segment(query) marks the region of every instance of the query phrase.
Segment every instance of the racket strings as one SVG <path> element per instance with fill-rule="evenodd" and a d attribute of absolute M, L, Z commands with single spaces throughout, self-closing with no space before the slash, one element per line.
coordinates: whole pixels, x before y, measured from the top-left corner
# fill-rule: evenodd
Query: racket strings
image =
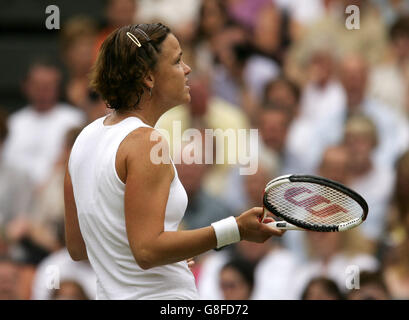
<path fill-rule="evenodd" d="M 312 225 L 335 226 L 349 222 L 362 216 L 363 211 L 360 205 L 355 201 L 341 192 L 325 186 L 306 182 L 300 182 L 296 184 L 282 184 L 272 187 L 267 194 L 267 200 L 280 214 L 285 219 L 299 220 Z"/>

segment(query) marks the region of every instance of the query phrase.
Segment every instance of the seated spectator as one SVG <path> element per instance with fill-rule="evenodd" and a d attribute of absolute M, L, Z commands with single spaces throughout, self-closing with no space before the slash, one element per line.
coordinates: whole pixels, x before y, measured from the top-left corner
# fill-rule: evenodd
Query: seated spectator
<path fill-rule="evenodd" d="M 311 53 L 307 63 L 307 72 L 308 76 L 307 81 L 303 89 L 300 105 L 300 117 L 313 124 L 318 123 L 333 112 L 339 111 L 343 106 L 345 102 L 345 95 L 343 87 L 336 77 L 335 69 L 336 67 L 336 59 L 331 52 L 330 49 L 323 45 L 322 48 L 318 49 Z"/>
<path fill-rule="evenodd" d="M 276 62 L 257 53 L 252 46 L 250 42 L 250 37 L 246 30 L 241 26 L 236 24 L 232 24 L 225 27 L 220 33 L 215 36 L 212 47 L 216 58 L 216 62 L 211 77 L 213 93 L 234 105 L 239 107 L 250 119 L 253 123 L 254 117 L 257 113 L 258 105 L 262 102 L 259 98 L 262 94 L 265 84 L 270 80 L 278 76 L 280 69 Z"/>
<path fill-rule="evenodd" d="M 340 291 L 337 285 L 333 280 L 323 277 L 319 277 L 311 280 L 306 287 L 302 295 L 302 300 L 343 300 L 344 298 L 343 294 Z"/>
<path fill-rule="evenodd" d="M 358 227 L 365 237 L 372 242 L 374 246 L 384 235 L 386 223 L 386 217 L 394 182 L 394 172 L 389 168 L 373 162 L 372 155 L 377 146 L 378 137 L 376 128 L 374 124 L 368 117 L 362 116 L 352 116 L 347 121 L 345 125 L 344 145 L 348 153 L 348 172 L 349 180 L 347 185 L 364 197 L 368 204 L 369 208 L 369 213 L 365 222 Z"/>
<path fill-rule="evenodd" d="M 260 137 L 260 149 L 267 149 L 279 159 L 279 174 L 295 173 L 293 172 L 287 172 L 288 168 L 287 166 L 290 156 L 286 144 L 290 126 L 291 125 L 292 115 L 288 109 L 276 104 L 270 103 L 263 106 L 263 109 L 259 112 L 258 122 Z"/>
<path fill-rule="evenodd" d="M 409 299 L 409 209 L 409 150 L 400 158 L 397 164 L 397 175 L 393 199 L 393 211 L 391 211 L 390 228 L 390 235 L 387 241 L 388 246 L 385 249 L 385 253 L 382 257 L 384 266 L 383 275 L 390 294 L 393 299 Z"/>
<path fill-rule="evenodd" d="M 374 163 L 391 168 L 397 159 L 406 149 L 409 142 L 409 125 L 407 119 L 401 117 L 389 108 L 384 106 L 377 101 L 368 97 L 366 93 L 368 72 L 368 66 L 364 60 L 359 56 L 354 55 L 345 57 L 342 62 L 340 68 L 342 82 L 346 95 L 346 103 L 339 112 L 335 112 L 324 121 L 317 127 L 319 134 L 316 136 L 320 138 L 315 142 L 323 149 L 329 145 L 336 144 L 342 141 L 344 122 L 351 116 L 355 114 L 368 116 L 374 123 L 378 134 L 378 144 L 373 154 Z"/>
<path fill-rule="evenodd" d="M 406 235 L 406 238 L 402 240 L 399 244 L 394 247 L 390 248 L 390 250 L 385 258 L 385 264 L 383 272 L 383 277 L 391 297 L 394 299 L 400 299 L 409 300 L 409 236 Z M 404 221 L 406 229 L 409 230 L 409 217 L 408 219 L 409 213 L 407 213 Z M 409 233 L 407 230 L 408 235 Z"/>
<path fill-rule="evenodd" d="M 319 175 L 326 178 L 346 185 L 349 181 L 348 170 L 348 166 L 349 156 L 347 150 L 344 146 L 333 146 L 327 148 L 323 154 L 320 166 L 318 170 Z"/>
<path fill-rule="evenodd" d="M 70 19 L 61 27 L 61 54 L 68 73 L 68 78 L 64 93 L 69 103 L 85 111 L 85 107 L 88 102 L 89 97 L 88 93 L 89 89 L 89 75 L 93 62 L 93 54 L 97 32 L 97 28 L 94 22 L 90 19 L 84 16 L 78 16 Z"/>
<path fill-rule="evenodd" d="M 293 82 L 288 79 L 284 76 L 280 76 L 275 79 L 268 81 L 265 85 L 263 95 L 263 101 L 266 105 L 270 104 L 275 104 L 280 106 L 286 109 L 291 115 L 291 120 L 295 119 L 299 116 L 300 110 L 299 102 L 300 102 L 301 91 L 299 87 Z"/>
<path fill-rule="evenodd" d="M 223 300 L 249 300 L 251 296 L 254 284 L 254 267 L 248 262 L 243 260 L 237 259 L 233 259 L 226 263 L 221 269 L 219 277 L 219 281 L 220 287 L 223 293 Z"/>
<path fill-rule="evenodd" d="M 407 227 L 409 224 L 406 220 L 409 209 L 409 149 L 399 158 L 396 164 L 396 176 L 393 194 L 391 204 L 391 209 L 388 216 L 389 220 L 388 222 L 389 228 L 389 241 L 393 244 L 398 244 L 404 239 L 407 232 Z"/>
<path fill-rule="evenodd" d="M 231 21 L 228 15 L 225 1 L 219 0 L 201 0 L 198 16 L 198 20 L 195 27 L 195 34 L 191 44 L 192 49 L 194 53 L 194 58 L 191 64 L 187 63 L 196 73 L 203 74 L 210 76 L 213 71 L 215 57 L 215 53 L 213 50 L 215 40 L 225 27 L 231 23 Z"/>
<path fill-rule="evenodd" d="M 64 197 L 63 187 L 66 168 L 71 150 L 76 138 L 80 132 L 82 128 L 72 128 L 66 134 L 63 148 L 59 157 L 53 168 L 51 169 L 49 177 L 44 185 L 37 190 L 30 213 L 29 221 L 30 225 L 27 233 L 34 242 L 50 252 L 59 250 L 63 244 L 61 242 L 58 234 L 61 223 L 64 219 Z"/>
<path fill-rule="evenodd" d="M 389 300 L 390 298 L 389 293 L 380 273 L 378 272 L 361 272 L 359 279 L 359 289 L 351 289 L 348 294 L 347 297 L 348 300 Z"/>
<path fill-rule="evenodd" d="M 369 95 L 388 106 L 403 116 L 409 116 L 409 99 L 407 91 L 409 84 L 409 11 L 406 16 L 402 16 L 390 27 L 390 53 L 388 59 L 384 62 L 374 67 L 370 75 L 368 87 Z"/>
<path fill-rule="evenodd" d="M 153 1 L 149 0 L 132 0 L 137 3 L 137 9 L 134 15 L 134 20 L 140 23 L 151 23 L 160 21 L 170 27 L 172 31 L 182 43 L 191 39 L 194 33 L 194 23 L 197 18 L 200 4 L 201 4 L 201 0 L 157 0 Z"/>
<path fill-rule="evenodd" d="M 241 241 L 227 250 L 207 254 L 203 259 L 197 282 L 199 293 L 201 299 L 219 300 L 223 298 L 223 293 L 220 288 L 218 280 L 220 272 L 225 264 L 231 259 L 239 259 L 243 260 L 248 264 L 254 266 L 254 285 L 250 299 L 259 300 L 267 300 L 294 299 L 292 288 L 292 280 L 296 271 L 297 261 L 295 257 L 292 253 L 285 249 L 276 241 L 269 240 L 261 244 L 251 243 L 247 241 Z M 280 270 L 280 272 L 275 273 L 271 270 Z"/>
<path fill-rule="evenodd" d="M 33 181 L 36 188 L 46 181 L 50 170 L 56 162 L 64 143 L 64 136 L 69 129 L 76 126 L 81 126 L 84 122 L 84 114 L 70 105 L 59 103 L 59 89 L 61 77 L 60 71 L 53 65 L 47 62 L 40 61 L 30 65 L 24 84 L 24 93 L 26 94 L 29 104 L 25 107 L 17 111 L 10 116 L 8 121 L 9 129 L 9 135 L 5 142 L 4 149 L 4 155 L 6 163 L 12 164 L 27 174 Z"/>
<path fill-rule="evenodd" d="M 98 34 L 94 49 L 94 61 L 95 61 L 99 51 L 100 47 L 109 34 L 118 28 L 128 25 L 133 24 L 135 15 L 138 9 L 137 0 L 108 0 L 105 9 L 106 24 L 104 28 Z"/>
<path fill-rule="evenodd" d="M 300 265 L 295 274 L 294 287 L 294 294 L 297 298 L 301 298 L 303 290 L 306 286 L 313 278 L 323 276 L 336 282 L 342 293 L 346 292 L 348 276 L 347 271 L 348 266 L 357 266 L 360 271 L 376 271 L 378 268 L 378 262 L 373 256 L 366 254 L 362 245 L 360 235 L 354 229 L 344 232 L 309 232 L 305 233 L 306 240 L 308 245 L 306 249 L 309 254 L 309 258 L 306 263 Z"/>
<path fill-rule="evenodd" d="M 26 220 L 29 213 L 33 198 L 33 183 L 25 172 L 9 164 L 5 163 L 3 155 L 3 148 L 4 142 L 7 138 L 8 134 L 7 117 L 6 113 L 0 110 L 0 255 L 5 254 L 10 250 L 10 246 L 13 239 L 9 239 L 10 233 L 10 227 L 12 222 L 15 221 Z"/>
<path fill-rule="evenodd" d="M 291 79 L 301 85 L 305 85 L 307 74 L 305 69 L 306 65 L 306 59 L 317 47 L 323 43 L 327 43 L 332 52 L 340 56 L 347 56 L 353 53 L 361 55 L 372 65 L 378 64 L 385 55 L 387 40 L 387 30 L 384 21 L 380 18 L 380 14 L 370 1 L 351 0 L 331 1 L 327 1 L 327 5 L 321 16 L 313 23 L 295 32 L 291 30 L 292 34 L 295 38 L 287 54 L 285 67 L 286 73 Z M 346 19 L 351 14 L 345 14 L 346 8 L 350 5 L 357 5 L 360 10 L 359 29 L 355 29 L 351 30 L 346 27 Z M 303 6 L 309 6 L 314 10 L 314 2 L 310 5 L 310 1 L 297 8 L 301 11 Z M 319 15 L 320 10 L 313 12 Z"/>
<path fill-rule="evenodd" d="M 284 109 L 290 114 L 290 121 L 285 140 L 283 140 L 284 156 L 281 173 L 297 173 L 304 174 L 313 173 L 317 159 L 320 155 L 320 149 L 316 142 L 316 134 L 315 125 L 307 120 L 302 115 L 300 108 L 300 101 L 301 91 L 298 85 L 284 76 L 282 76 L 267 83 L 264 92 L 264 105 L 267 106 L 272 104 Z"/>
<path fill-rule="evenodd" d="M 90 123 L 99 118 L 107 115 L 110 111 L 106 104 L 102 99 L 100 95 L 92 90 L 88 90 L 87 93 L 87 99 L 86 99 L 83 111 L 86 113 L 87 123 Z"/>

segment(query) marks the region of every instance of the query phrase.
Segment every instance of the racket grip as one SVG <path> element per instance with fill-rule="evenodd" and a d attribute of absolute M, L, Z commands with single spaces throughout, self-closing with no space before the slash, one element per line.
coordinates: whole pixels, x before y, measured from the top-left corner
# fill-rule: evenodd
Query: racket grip
<path fill-rule="evenodd" d="M 305 231 L 305 229 L 301 228 L 284 221 L 274 221 L 266 224 L 274 228 L 284 230 L 296 230 Z"/>

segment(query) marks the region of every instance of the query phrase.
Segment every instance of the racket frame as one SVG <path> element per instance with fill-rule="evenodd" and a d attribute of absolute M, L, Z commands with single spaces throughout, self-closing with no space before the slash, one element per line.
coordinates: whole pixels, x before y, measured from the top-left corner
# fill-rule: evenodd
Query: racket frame
<path fill-rule="evenodd" d="M 355 227 L 365 221 L 368 213 L 368 206 L 364 198 L 354 191 L 339 183 L 332 180 L 321 177 L 309 175 L 285 175 L 276 178 L 267 183 L 263 196 L 264 219 L 269 211 L 270 212 L 285 221 L 278 221 L 269 223 L 270 226 L 281 229 L 290 230 L 306 230 L 324 232 L 336 232 L 345 231 Z M 350 221 L 336 225 L 332 225 L 324 226 L 308 223 L 304 221 L 286 216 L 285 217 L 272 205 L 267 200 L 267 194 L 270 189 L 278 186 L 284 183 L 290 183 L 293 182 L 304 182 L 317 184 L 329 187 L 347 195 L 357 202 L 363 208 L 363 215 Z"/>

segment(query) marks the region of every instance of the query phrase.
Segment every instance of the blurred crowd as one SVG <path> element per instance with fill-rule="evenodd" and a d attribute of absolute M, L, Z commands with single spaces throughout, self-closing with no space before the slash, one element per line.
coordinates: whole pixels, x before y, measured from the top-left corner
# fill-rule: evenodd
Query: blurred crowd
<path fill-rule="evenodd" d="M 341 233 L 326 233 L 289 231 L 281 238 L 258 244 L 243 241 L 218 251 L 214 250 L 197 257 L 193 270 L 201 299 L 409 299 L 409 1 L 403 0 L 108 0 L 106 6 L 106 21 L 102 27 L 85 14 L 67 18 L 60 30 L 60 59 L 65 66 L 63 71 L 45 57 L 33 57 L 21 87 L 28 104 L 10 114 L 0 110 L 0 299 L 95 299 L 95 275 L 87 261 L 73 262 L 64 246 L 64 209 L 63 182 L 66 164 L 75 138 L 86 124 L 110 112 L 102 99 L 88 88 L 88 75 L 102 42 L 110 32 L 126 24 L 160 22 L 169 26 L 180 42 L 184 60 L 193 70 L 189 77 L 191 104 L 176 107 L 165 114 L 156 125 L 174 135 L 174 121 L 180 121 L 182 129 L 258 129 L 258 168 L 254 175 L 240 175 L 239 166 L 227 163 L 199 164 L 177 164 L 178 173 L 190 199 L 181 228 L 190 229 L 204 227 L 215 221 L 262 204 L 261 195 L 267 182 L 277 176 L 290 173 L 315 174 L 343 183 L 362 195 L 369 202 L 368 220 L 355 229 Z M 350 13 L 344 13 L 348 5 L 356 5 L 359 9 L 359 28 L 350 30 L 345 23 Z M 67 81 L 62 82 L 62 73 L 68 74 Z"/>

